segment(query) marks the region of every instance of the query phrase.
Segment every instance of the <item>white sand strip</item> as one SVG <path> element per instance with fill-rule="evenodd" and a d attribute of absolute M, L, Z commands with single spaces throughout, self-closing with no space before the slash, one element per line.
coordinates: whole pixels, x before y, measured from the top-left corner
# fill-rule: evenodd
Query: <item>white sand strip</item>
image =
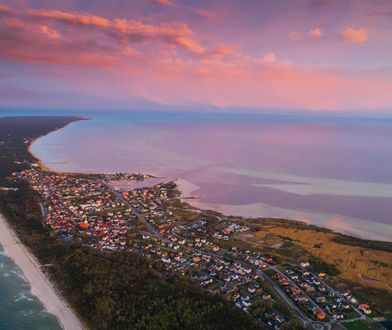
<path fill-rule="evenodd" d="M 25 248 L 8 224 L 2 214 L 0 214 L 0 243 L 3 247 L 7 256 L 11 258 L 16 263 L 30 283 L 32 294 L 38 298 L 43 304 L 48 312 L 55 315 L 65 330 L 73 330 L 84 329 L 82 323 L 60 295 L 42 271 L 39 263 L 35 257 Z"/>

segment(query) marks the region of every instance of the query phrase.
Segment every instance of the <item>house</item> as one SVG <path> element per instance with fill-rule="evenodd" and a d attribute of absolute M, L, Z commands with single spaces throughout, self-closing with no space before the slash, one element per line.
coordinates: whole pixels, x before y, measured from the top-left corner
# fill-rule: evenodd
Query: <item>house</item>
<path fill-rule="evenodd" d="M 325 319 L 326 317 L 326 315 L 324 311 L 320 308 L 316 308 L 314 309 L 314 313 L 317 317 L 317 319 L 321 321 Z"/>
<path fill-rule="evenodd" d="M 326 290 L 325 286 L 323 285 L 319 285 L 318 288 L 320 292 L 325 292 Z"/>
<path fill-rule="evenodd" d="M 242 303 L 240 300 L 236 302 L 235 307 L 239 309 L 242 309 Z"/>
<path fill-rule="evenodd" d="M 315 298 L 316 302 L 319 303 L 325 303 L 326 301 L 325 297 L 323 296 L 319 296 Z"/>
<path fill-rule="evenodd" d="M 252 304 L 253 303 L 249 300 L 244 300 L 243 298 L 242 303 L 245 307 L 250 307 Z"/>
<path fill-rule="evenodd" d="M 255 288 L 253 287 L 248 287 L 248 292 L 253 294 L 254 292 L 255 294 Z"/>
<path fill-rule="evenodd" d="M 300 295 L 301 291 L 297 288 L 294 286 L 292 286 L 291 289 L 294 295 Z"/>
<path fill-rule="evenodd" d="M 359 309 L 365 313 L 367 315 L 371 314 L 372 312 L 371 307 L 367 304 L 360 304 L 359 307 Z"/>
<path fill-rule="evenodd" d="M 161 258 L 162 262 L 166 263 L 170 263 L 171 261 L 169 257 L 163 257 Z"/>
<path fill-rule="evenodd" d="M 315 292 L 315 288 L 313 286 L 309 285 L 307 285 L 306 288 L 306 292 L 309 293 L 314 293 Z"/>
<path fill-rule="evenodd" d="M 262 300 L 267 301 L 267 300 L 271 300 L 272 298 L 270 294 L 268 293 L 264 293 L 262 296 Z"/>
<path fill-rule="evenodd" d="M 294 282 L 299 282 L 299 276 L 297 275 L 292 275 L 291 278 Z"/>

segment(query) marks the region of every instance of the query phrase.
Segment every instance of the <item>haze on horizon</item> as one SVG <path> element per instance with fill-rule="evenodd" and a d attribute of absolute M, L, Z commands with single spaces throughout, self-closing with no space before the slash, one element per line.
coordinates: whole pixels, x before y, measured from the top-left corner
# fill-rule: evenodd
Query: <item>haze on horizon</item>
<path fill-rule="evenodd" d="M 174 0 L 96 1 L 68 0 L 50 1 L 38 0 L 0 1 L 0 96 L 3 107 L 43 107 L 80 109 L 93 108 L 97 109 L 166 108 L 204 109 L 210 107 L 226 110 L 234 109 L 292 111 L 300 110 L 380 114 L 392 114 L 392 1 L 340 0 L 254 1 L 227 0 L 213 1 Z"/>

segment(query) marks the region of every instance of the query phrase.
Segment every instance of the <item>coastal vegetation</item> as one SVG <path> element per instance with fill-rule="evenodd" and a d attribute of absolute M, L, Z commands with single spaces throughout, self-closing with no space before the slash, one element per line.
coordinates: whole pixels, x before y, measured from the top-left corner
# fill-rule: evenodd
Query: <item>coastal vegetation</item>
<path fill-rule="evenodd" d="M 327 274 L 330 282 L 342 289 L 349 290 L 364 301 L 368 302 L 387 318 L 391 318 L 392 287 L 390 286 L 392 275 L 392 254 L 388 252 L 392 247 L 392 243 L 373 241 L 355 238 L 350 243 L 350 236 L 340 234 L 328 229 L 306 224 L 301 222 L 284 219 L 271 219 L 267 218 L 249 219 L 241 217 L 227 217 L 217 212 L 212 211 L 213 217 L 209 220 L 219 222 L 220 219 L 229 219 L 242 225 L 248 226 L 250 230 L 240 234 L 228 241 L 219 242 L 221 246 L 230 247 L 234 245 L 246 250 L 260 251 L 265 255 L 273 257 L 276 262 L 296 262 L 300 260 L 308 261 L 314 271 Z M 189 204 L 174 200 L 173 205 L 175 214 L 179 220 L 192 222 L 198 216 L 208 219 L 211 212 L 190 207 Z"/>
<path fill-rule="evenodd" d="M 245 314 L 235 309 L 231 304 L 220 297 L 207 294 L 199 285 L 184 277 L 163 271 L 162 265 L 150 261 L 136 254 L 126 253 L 103 252 L 77 244 L 68 244 L 58 238 L 43 224 L 36 194 L 30 189 L 26 182 L 11 179 L 11 173 L 27 168 L 29 163 L 35 161 L 29 153 L 27 147 L 31 140 L 56 128 L 63 126 L 76 119 L 68 117 L 28 117 L 19 119 L 5 118 L 0 120 L 0 138 L 1 144 L 0 181 L 2 186 L 17 188 L 17 190 L 0 190 L 0 210 L 7 218 L 21 240 L 37 257 L 45 267 L 48 275 L 91 329 L 226 329 L 230 328 L 243 329 L 258 329 L 263 328 Z"/>
<path fill-rule="evenodd" d="M 329 230 L 301 223 L 275 219 L 261 219 L 247 222 L 248 226 L 252 225 L 254 230 L 254 236 L 261 247 L 268 248 L 279 242 L 286 246 L 285 254 L 282 253 L 282 249 L 268 249 L 280 257 L 290 260 L 308 260 L 312 266 L 331 275 L 330 280 L 337 286 L 351 290 L 355 294 L 378 308 L 385 315 L 391 318 L 392 286 L 392 253 L 387 251 L 392 248 L 392 242 L 380 242 L 353 238 L 352 243 L 348 238 L 350 237 Z"/>
<path fill-rule="evenodd" d="M 103 252 L 82 245 L 66 244 L 52 236 L 47 229 L 40 224 L 40 212 L 33 194 L 27 190 L 14 192 L 1 198 L 0 207 L 3 213 L 10 219 L 22 241 L 38 256 L 42 264 L 51 265 L 48 269 L 50 276 L 76 309 L 80 315 L 92 329 L 189 329 L 194 328 L 213 329 L 233 327 L 237 329 L 255 329 L 260 328 L 245 315 L 236 310 L 220 297 L 208 295 L 197 285 L 182 277 L 168 274 L 158 264 L 154 264 L 136 254 Z"/>
<path fill-rule="evenodd" d="M 59 239 L 59 233 L 45 226 L 42 218 L 39 195 L 29 187 L 40 185 L 45 191 L 57 191 L 57 177 L 52 173 L 43 173 L 30 166 L 35 160 L 26 149 L 33 139 L 54 127 L 61 127 L 76 118 L 46 118 L 47 125 L 27 136 L 24 132 L 16 133 L 8 121 L 6 130 L 0 132 L 0 145 L 2 161 L 0 168 L 2 186 L 6 188 L 0 191 L 0 211 L 5 214 L 23 242 L 31 249 L 45 267 L 48 274 L 89 327 L 96 329 L 142 329 L 146 328 L 175 329 L 214 328 L 257 329 L 263 326 L 250 317 L 265 321 L 264 316 L 278 311 L 287 321 L 282 324 L 283 329 L 298 329 L 302 326 L 286 303 L 276 295 L 275 289 L 271 287 L 277 284 L 292 297 L 296 296 L 285 275 L 303 279 L 309 276 L 317 281 L 317 275 L 304 275 L 304 268 L 308 267 L 322 278 L 327 275 L 328 282 L 341 290 L 349 289 L 357 296 L 377 307 L 372 313 L 372 317 L 380 315 L 379 310 L 386 316 L 390 311 L 387 303 L 390 298 L 391 255 L 386 248 L 380 249 L 378 243 L 356 239 L 353 244 L 344 243 L 347 237 L 322 228 L 284 219 L 250 219 L 238 217 L 228 217 L 218 212 L 193 208 L 181 200 L 175 183 L 168 183 L 162 186 L 168 197 L 163 203 L 164 207 L 173 217 L 177 226 L 172 227 L 178 237 L 167 236 L 166 240 L 180 239 L 183 243 L 197 242 L 209 254 L 220 250 L 220 259 L 228 261 L 258 260 L 260 266 L 271 267 L 263 272 L 274 281 L 258 281 L 261 286 L 258 294 L 267 297 L 269 291 L 273 299 L 267 304 L 256 301 L 247 315 L 232 306 L 240 290 L 237 286 L 224 300 L 221 294 L 209 294 L 195 281 L 173 272 L 151 255 L 136 252 L 104 251 L 91 247 L 98 237 L 91 240 L 85 231 L 75 231 L 76 240 Z M 171 228 L 162 218 L 160 224 L 151 219 L 152 226 L 146 221 L 136 221 L 136 232 L 128 231 L 127 244 L 133 242 L 139 249 L 144 246 L 143 240 L 149 240 L 155 247 L 158 235 L 152 239 L 149 234 L 156 232 L 154 228 Z M 83 186 L 93 185 L 108 198 L 112 193 L 99 184 L 104 178 L 73 175 L 60 178 L 74 189 L 78 181 Z M 82 193 L 80 198 L 73 192 L 75 207 L 83 208 L 91 200 Z M 133 204 L 138 198 L 144 206 L 138 210 L 149 212 L 142 193 L 135 193 L 138 197 L 129 199 Z M 31 181 L 16 179 L 21 174 L 12 174 L 28 168 Z M 113 205 L 110 210 L 125 214 L 128 208 L 122 203 Z M 212 285 L 208 291 L 218 293 L 221 286 Z M 301 305 L 303 310 L 313 317 L 314 311 Z M 52 199 L 53 206 L 57 208 L 61 203 Z M 47 178 L 48 185 L 42 185 L 42 177 Z M 108 214 L 101 211 L 100 217 L 107 218 Z M 193 259 L 198 263 L 201 259 L 195 255 Z M 257 287 L 242 288 L 255 291 Z M 212 238 L 210 242 L 206 242 L 206 237 Z M 135 219 L 141 216 L 134 213 Z"/>
<path fill-rule="evenodd" d="M 388 252 L 392 252 L 392 245 L 390 242 L 376 241 L 365 240 L 358 238 L 341 234 L 334 237 L 333 240 L 334 242 L 343 244 L 347 245 L 356 246 L 369 249 L 384 251 Z"/>
<path fill-rule="evenodd" d="M 310 265 L 314 271 L 315 270 L 317 272 L 323 272 L 331 276 L 336 276 L 340 274 L 340 272 L 336 267 L 335 265 L 327 263 L 327 262 L 321 260 L 314 257 L 310 257 L 309 260 Z"/>
<path fill-rule="evenodd" d="M 330 281 L 341 288 L 346 288 L 365 301 L 369 302 L 387 317 L 391 317 L 392 288 L 390 284 L 392 280 L 392 254 L 388 251 L 392 250 L 392 243 L 366 240 L 341 234 L 328 229 L 306 224 L 301 222 L 284 219 L 271 219 L 267 218 L 249 219 L 241 217 L 230 217 L 231 220 L 251 228 L 251 230 L 239 235 L 233 240 L 220 243 L 227 246 L 235 245 L 245 249 L 251 249 L 261 251 L 279 261 L 289 261 L 307 260 L 314 271 L 326 273 L 330 277 Z M 195 209 L 184 203 L 174 202 L 177 219 L 191 221 L 200 214 L 208 219 L 208 211 Z M 213 220 L 225 217 L 221 214 L 214 212 Z"/>

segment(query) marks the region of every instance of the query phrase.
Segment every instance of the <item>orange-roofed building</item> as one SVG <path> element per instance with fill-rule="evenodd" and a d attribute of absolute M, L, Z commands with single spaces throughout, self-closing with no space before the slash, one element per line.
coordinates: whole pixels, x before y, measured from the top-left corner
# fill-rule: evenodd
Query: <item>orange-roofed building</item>
<path fill-rule="evenodd" d="M 326 316 L 325 312 L 320 308 L 316 308 L 315 313 L 319 321 L 320 320 L 324 320 Z"/>
<path fill-rule="evenodd" d="M 79 227 L 84 230 L 87 230 L 89 228 L 89 224 L 87 222 L 83 222 L 79 224 Z"/>

